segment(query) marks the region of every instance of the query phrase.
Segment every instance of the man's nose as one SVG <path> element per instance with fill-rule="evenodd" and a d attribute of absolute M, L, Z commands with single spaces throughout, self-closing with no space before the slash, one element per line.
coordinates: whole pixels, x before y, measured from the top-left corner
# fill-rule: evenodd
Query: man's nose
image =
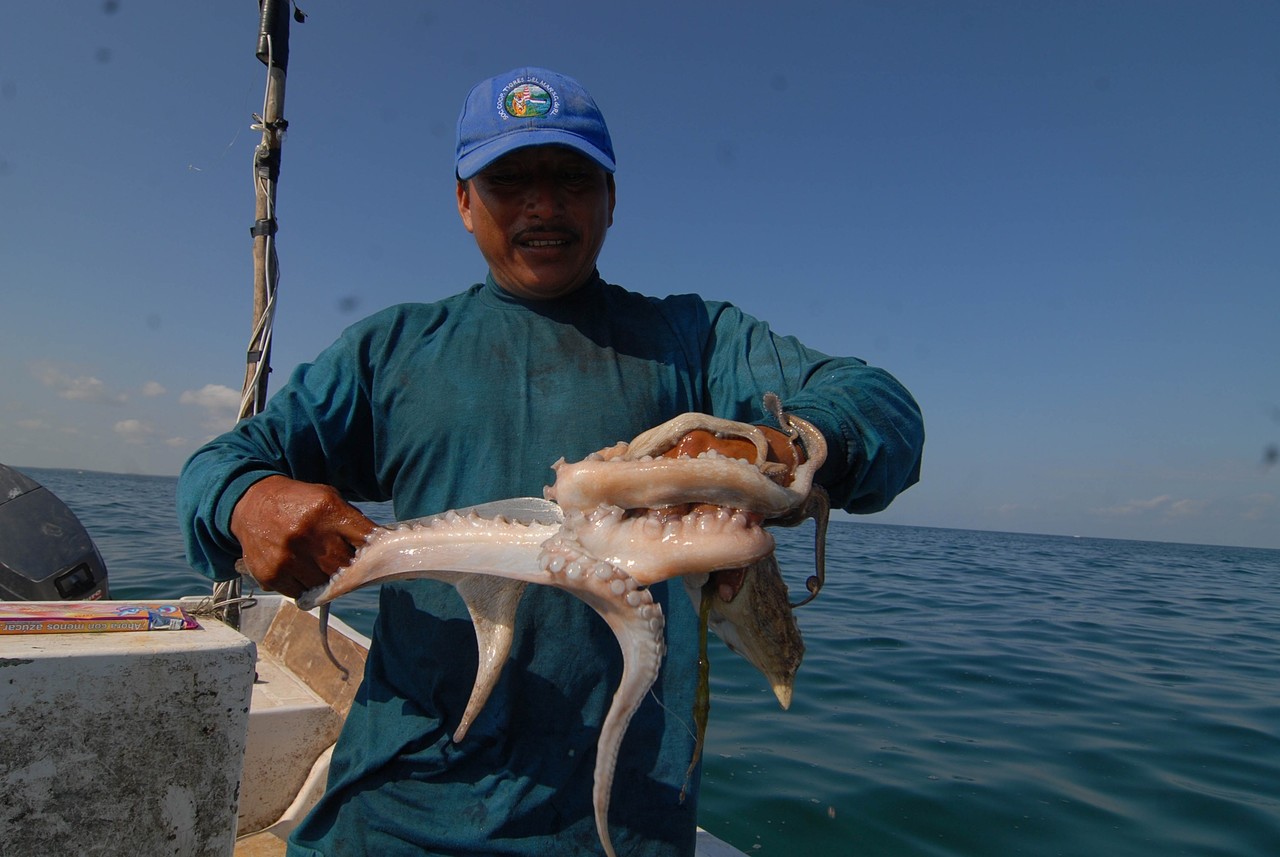
<path fill-rule="evenodd" d="M 529 213 L 547 217 L 560 213 L 563 209 L 563 201 L 562 190 L 553 177 L 543 177 L 532 181 L 528 185 L 525 201 L 526 209 Z"/>

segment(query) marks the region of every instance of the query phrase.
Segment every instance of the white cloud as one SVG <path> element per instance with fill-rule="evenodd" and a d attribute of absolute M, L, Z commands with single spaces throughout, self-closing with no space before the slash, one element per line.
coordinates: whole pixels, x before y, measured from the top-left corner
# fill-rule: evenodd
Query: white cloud
<path fill-rule="evenodd" d="M 1204 502 L 1188 499 L 1183 499 L 1171 503 L 1165 511 L 1165 514 L 1171 517 L 1183 517 L 1197 515 L 1203 511 L 1205 506 Z"/>
<path fill-rule="evenodd" d="M 1178 499 L 1168 495 L 1160 495 L 1152 498 L 1132 500 L 1120 505 L 1109 507 L 1092 509 L 1091 513 L 1112 517 L 1132 517 L 1142 515 L 1164 517 L 1188 517 L 1202 513 L 1205 508 L 1205 502 L 1186 498 Z"/>
<path fill-rule="evenodd" d="M 144 443 L 154 432 L 153 426 L 143 421 L 135 419 L 127 419 L 116 422 L 114 430 L 126 443 Z"/>
<path fill-rule="evenodd" d="M 34 374 L 41 383 L 55 391 L 59 397 L 70 400 L 94 403 L 121 404 L 127 401 L 127 396 L 109 390 L 104 382 L 94 376 L 85 376 L 73 377 L 48 364 L 41 364 L 33 367 Z"/>
<path fill-rule="evenodd" d="M 234 412 L 238 411 L 240 400 L 240 393 L 224 385 L 208 384 L 198 390 L 182 392 L 179 403 L 195 405 L 211 411 L 216 410 L 230 410 Z"/>
<path fill-rule="evenodd" d="M 208 384 L 198 390 L 183 391 L 178 400 L 182 404 L 195 406 L 204 410 L 207 416 L 204 424 L 206 428 L 220 432 L 230 428 L 234 424 L 239 413 L 240 403 L 240 393 L 224 385 Z"/>
<path fill-rule="evenodd" d="M 31 430 L 40 430 L 48 427 L 44 421 L 39 419 L 20 419 L 16 424 L 21 428 Z"/>
<path fill-rule="evenodd" d="M 141 388 L 141 394 L 145 397 L 155 397 L 163 395 L 167 392 L 166 387 L 155 381 L 149 381 Z"/>
<path fill-rule="evenodd" d="M 1137 511 L 1154 510 L 1169 506 L 1175 502 L 1171 496 L 1167 495 L 1162 495 L 1148 500 L 1134 500 L 1129 502 L 1128 506 Z"/>

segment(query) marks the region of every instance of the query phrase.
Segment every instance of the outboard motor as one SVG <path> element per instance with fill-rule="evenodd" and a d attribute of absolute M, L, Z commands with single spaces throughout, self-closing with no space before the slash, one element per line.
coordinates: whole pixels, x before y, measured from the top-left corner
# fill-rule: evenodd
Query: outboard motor
<path fill-rule="evenodd" d="M 73 512 L 53 493 L 22 473 L 0 463 L 0 600 L 19 601 L 92 600 L 108 599 L 107 569 L 93 541 Z"/>

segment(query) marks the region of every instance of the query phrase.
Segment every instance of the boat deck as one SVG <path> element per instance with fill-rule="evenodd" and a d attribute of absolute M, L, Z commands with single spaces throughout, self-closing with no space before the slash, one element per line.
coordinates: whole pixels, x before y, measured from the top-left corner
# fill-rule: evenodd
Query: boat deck
<path fill-rule="evenodd" d="M 234 857 L 283 857 L 286 851 L 286 845 L 284 841 L 269 833 L 256 833 L 238 840 L 234 852 Z"/>

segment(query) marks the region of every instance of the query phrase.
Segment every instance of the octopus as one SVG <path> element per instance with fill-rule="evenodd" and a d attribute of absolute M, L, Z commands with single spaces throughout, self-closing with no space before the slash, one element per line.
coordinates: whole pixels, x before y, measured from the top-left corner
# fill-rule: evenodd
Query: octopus
<path fill-rule="evenodd" d="M 783 431 L 770 437 L 758 426 L 690 412 L 576 462 L 556 461 L 554 481 L 541 498 L 516 498 L 379 527 L 326 585 L 307 591 L 296 600 L 302 609 L 321 607 L 356 589 L 398 579 L 430 578 L 454 585 L 474 622 L 479 654 L 477 678 L 452 740 L 462 742 L 497 681 L 512 646 L 517 605 L 528 583 L 557 587 L 581 599 L 607 622 L 620 646 L 624 668 L 598 737 L 593 786 L 595 823 L 605 854 L 614 857 L 607 818 L 617 758 L 628 724 L 658 676 L 665 653 L 664 616 L 648 589 L 655 583 L 679 577 L 703 620 L 697 746 L 689 771 L 697 764 L 706 722 L 707 693 L 705 631 L 708 626 L 766 676 L 783 708 L 787 708 L 804 648 L 766 525 L 790 526 L 815 518 L 817 574 L 807 581 L 811 600 L 823 583 L 822 549 L 828 510 L 825 493 L 812 480 L 826 458 L 826 442 L 813 424 L 783 411 L 776 396 L 767 393 L 764 403 Z M 742 569 L 742 588 L 731 602 L 712 596 L 711 572 Z"/>

